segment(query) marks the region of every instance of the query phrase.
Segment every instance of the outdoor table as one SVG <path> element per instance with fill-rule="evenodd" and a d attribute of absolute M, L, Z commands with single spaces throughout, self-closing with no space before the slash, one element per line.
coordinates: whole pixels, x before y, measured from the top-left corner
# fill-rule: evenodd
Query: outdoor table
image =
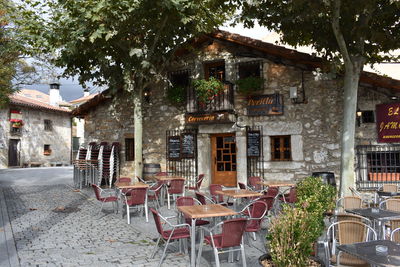
<path fill-rule="evenodd" d="M 241 198 L 250 197 L 258 197 L 263 195 L 262 193 L 249 190 L 245 189 L 234 189 L 232 190 L 218 190 L 214 192 L 217 194 L 224 195 L 228 197 L 228 199 L 229 201 L 229 198 L 233 198 L 234 203 L 233 207 L 235 211 L 236 209 L 237 203 L 237 199 Z"/>
<path fill-rule="evenodd" d="M 378 227 L 375 227 L 378 233 L 378 239 L 383 239 L 384 237 L 384 228 L 382 232 L 381 229 L 382 221 L 387 221 L 392 219 L 396 219 L 400 218 L 400 213 L 388 210 L 385 210 L 377 208 L 362 208 L 360 209 L 346 209 L 346 212 L 352 213 L 358 215 L 368 218 L 377 222 Z"/>
<path fill-rule="evenodd" d="M 382 199 L 384 199 L 392 197 L 400 196 L 400 192 L 396 192 L 380 191 L 376 191 L 375 198 L 375 204 L 379 204 Z"/>
<path fill-rule="evenodd" d="M 142 188 L 148 188 L 149 186 L 148 184 L 140 182 L 132 183 L 134 184 L 127 182 L 117 182 L 113 185 L 118 188 L 121 189 L 125 189 Z"/>
<path fill-rule="evenodd" d="M 386 267 L 400 266 L 400 245 L 392 241 L 386 240 L 378 240 L 374 241 L 362 242 L 358 243 L 341 245 L 338 246 L 338 250 L 342 251 L 349 254 L 357 257 L 375 266 L 388 266 Z M 377 246 L 387 247 L 387 252 L 382 252 L 378 250 Z"/>
<path fill-rule="evenodd" d="M 186 217 L 191 218 L 191 267 L 195 267 L 195 259 L 196 261 L 195 252 L 195 234 L 196 220 L 202 218 L 209 218 L 227 216 L 232 216 L 237 214 L 237 212 L 233 210 L 223 206 L 219 204 L 209 204 L 207 205 L 180 206 L 177 207 L 179 211 L 183 213 Z"/>
<path fill-rule="evenodd" d="M 291 187 L 295 186 L 295 183 L 287 182 L 268 181 L 261 181 L 257 182 L 257 184 L 261 184 L 268 187 Z"/>

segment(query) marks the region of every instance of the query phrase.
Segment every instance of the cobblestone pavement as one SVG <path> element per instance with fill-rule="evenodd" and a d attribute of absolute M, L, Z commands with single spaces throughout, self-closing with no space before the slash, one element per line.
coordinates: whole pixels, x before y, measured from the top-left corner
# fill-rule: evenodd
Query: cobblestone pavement
<path fill-rule="evenodd" d="M 21 266 L 157 266 L 162 252 L 160 248 L 154 259 L 149 258 L 155 244 L 153 240 L 159 237 L 150 214 L 150 220 L 147 224 L 143 217 L 133 213 L 131 225 L 126 224 L 126 217 L 122 218 L 120 214 L 114 214 L 109 203 L 105 204 L 103 211 L 99 213 L 100 205 L 94 197 L 91 190 L 85 189 L 81 192 L 77 192 L 67 185 L 42 185 L 40 186 L 16 186 L 0 188 L 4 193 L 9 217 L 19 260 Z M 179 248 L 172 246 L 162 266 L 186 267 L 190 264 L 187 254 L 179 253 Z M 258 258 L 263 252 L 261 240 L 257 242 L 252 247 L 246 246 L 246 256 L 248 266 L 259 266 Z M 200 266 L 214 266 L 214 261 L 213 255 L 210 249 L 205 249 Z M 228 263 L 225 256 L 221 256 L 222 266 L 241 266 L 240 262 Z"/>

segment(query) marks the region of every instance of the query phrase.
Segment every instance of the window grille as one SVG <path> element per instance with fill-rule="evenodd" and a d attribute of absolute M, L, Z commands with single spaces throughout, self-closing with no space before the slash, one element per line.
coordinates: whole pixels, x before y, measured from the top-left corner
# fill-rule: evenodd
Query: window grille
<path fill-rule="evenodd" d="M 50 120 L 45 119 L 44 122 L 44 130 L 47 131 L 51 131 L 53 130 L 52 121 Z"/>

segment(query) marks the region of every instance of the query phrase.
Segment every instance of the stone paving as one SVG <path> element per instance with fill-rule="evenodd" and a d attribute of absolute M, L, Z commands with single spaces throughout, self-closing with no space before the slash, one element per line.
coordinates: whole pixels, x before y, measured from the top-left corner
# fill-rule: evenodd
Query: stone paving
<path fill-rule="evenodd" d="M 21 186 L 10 186 L 2 188 L 5 198 L 9 217 L 19 260 L 21 266 L 157 266 L 162 250 L 160 249 L 154 259 L 150 258 L 158 234 L 150 214 L 150 221 L 146 223 L 144 217 L 133 213 L 131 225 L 126 224 L 126 218 L 112 212 L 111 204 L 106 203 L 103 211 L 99 213 L 100 204 L 94 197 L 92 190 L 85 189 L 77 193 L 70 185 L 59 185 Z M 184 267 L 189 266 L 189 258 L 187 254 L 179 253 L 177 246 L 172 246 L 162 266 Z M 264 253 L 263 240 L 252 241 L 252 246 L 246 245 L 246 257 L 248 266 L 259 266 L 258 257 Z M 200 266 L 215 266 L 212 251 L 205 248 Z M 221 266 L 241 266 L 241 262 L 227 263 L 227 256 L 221 255 Z M 162 214 L 174 212 L 161 209 Z"/>

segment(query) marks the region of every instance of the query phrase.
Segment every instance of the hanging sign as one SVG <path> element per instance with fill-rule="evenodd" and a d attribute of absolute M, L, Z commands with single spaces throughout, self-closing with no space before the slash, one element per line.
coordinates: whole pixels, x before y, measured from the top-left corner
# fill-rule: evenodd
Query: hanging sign
<path fill-rule="evenodd" d="M 193 133 L 185 133 L 181 134 L 181 157 L 184 158 L 194 158 L 195 148 L 195 137 Z"/>
<path fill-rule="evenodd" d="M 260 140 L 261 136 L 260 135 L 260 131 L 248 131 L 247 134 L 247 157 L 260 157 L 260 153 L 261 149 L 260 144 L 261 144 Z"/>
<path fill-rule="evenodd" d="M 200 114 L 186 114 L 185 116 L 185 120 L 186 124 L 196 125 L 203 124 L 224 123 L 231 123 L 233 122 L 231 118 L 230 117 L 228 112 L 214 112 L 216 113 Z"/>
<path fill-rule="evenodd" d="M 178 160 L 181 158 L 180 149 L 181 148 L 180 141 L 180 137 L 178 136 L 171 136 L 169 137 L 168 138 L 168 159 L 171 160 Z"/>
<path fill-rule="evenodd" d="M 271 94 L 269 95 L 260 95 L 250 96 L 247 102 L 247 115 L 250 116 L 260 116 L 279 115 L 283 115 L 283 99 L 281 94 Z"/>
<path fill-rule="evenodd" d="M 400 142 L 400 103 L 393 103 L 389 104 L 381 104 L 376 106 L 377 130 L 378 142 L 385 143 Z"/>

